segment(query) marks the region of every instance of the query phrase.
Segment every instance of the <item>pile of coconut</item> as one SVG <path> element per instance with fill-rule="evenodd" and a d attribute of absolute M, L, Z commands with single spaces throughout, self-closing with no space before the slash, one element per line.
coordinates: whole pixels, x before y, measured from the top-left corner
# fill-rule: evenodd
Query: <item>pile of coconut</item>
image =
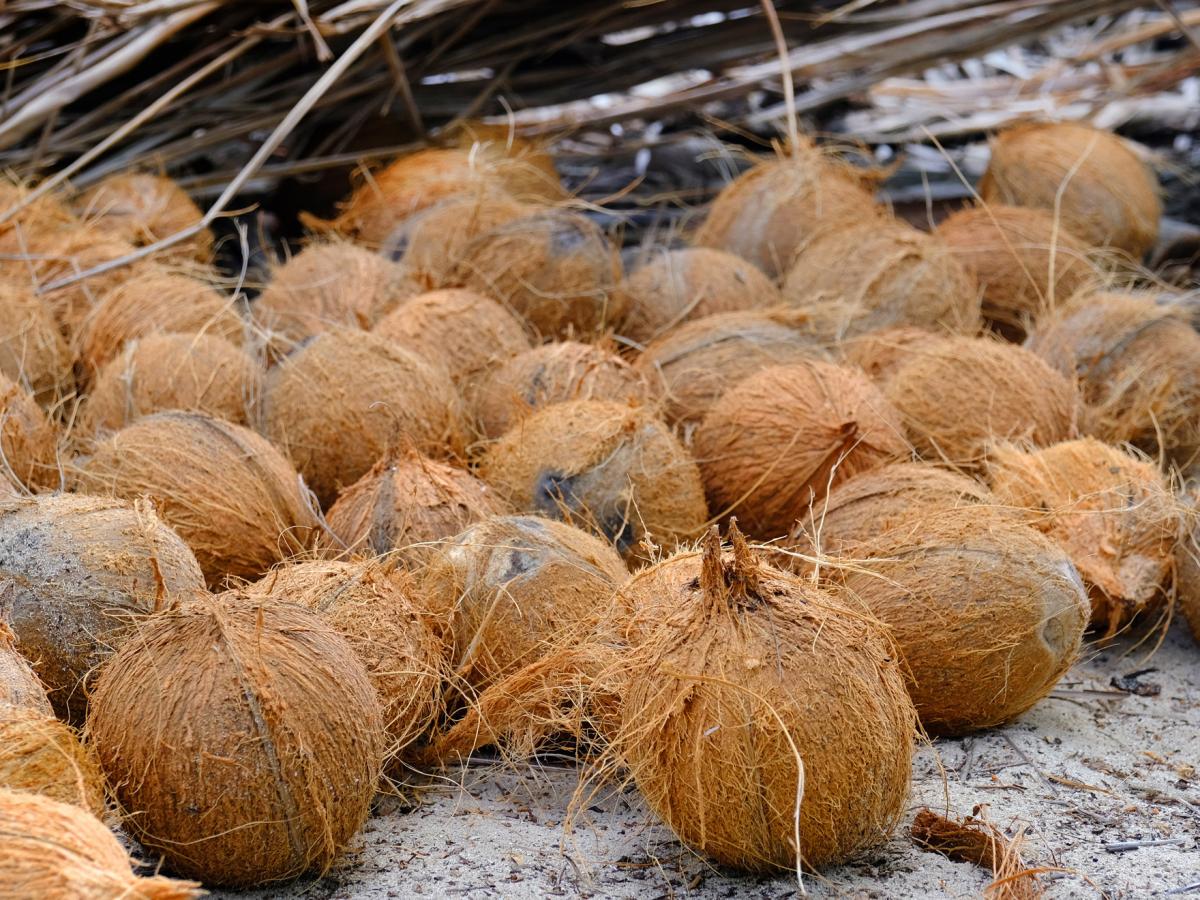
<path fill-rule="evenodd" d="M 78 195 L 0 183 L 0 881 L 23 895 L 189 897 L 202 885 L 245 887 L 328 871 L 353 844 L 377 792 L 420 781 L 474 753 L 515 763 L 550 746 L 577 753 L 581 779 L 628 779 L 685 845 L 722 865 L 753 872 L 817 870 L 879 847 L 905 817 L 917 735 L 957 735 L 1010 723 L 1046 696 L 1089 642 L 1164 626 L 1176 598 L 1200 631 L 1200 549 L 1192 539 L 1190 477 L 1200 450 L 1200 336 L 1166 298 L 1140 282 L 1138 261 L 1155 242 L 1161 210 L 1154 171 L 1121 137 L 1077 125 L 1039 124 L 1000 133 L 976 202 L 925 231 L 903 222 L 876 199 L 876 177 L 809 142 L 754 165 L 722 191 L 684 241 L 644 247 L 626 272 L 615 236 L 564 188 L 547 147 L 483 125 L 370 173 L 331 219 L 305 218 L 312 234 L 249 290 L 215 266 L 212 236 L 139 252 L 200 219 L 200 210 L 172 180 L 147 173 L 113 176 Z"/>

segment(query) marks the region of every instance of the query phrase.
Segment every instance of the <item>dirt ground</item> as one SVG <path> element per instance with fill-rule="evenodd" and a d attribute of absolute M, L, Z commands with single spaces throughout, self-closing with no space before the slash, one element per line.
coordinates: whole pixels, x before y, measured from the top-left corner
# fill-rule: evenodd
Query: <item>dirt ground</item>
<path fill-rule="evenodd" d="M 960 817 L 983 803 L 992 821 L 1010 834 L 1026 829 L 1025 857 L 1030 864 L 1058 869 L 1043 876 L 1048 898 L 1136 898 L 1167 895 L 1200 896 L 1200 649 L 1177 621 L 1156 653 L 1131 638 L 1091 649 L 1051 696 L 1011 726 L 963 739 L 940 740 L 918 753 L 909 818 L 924 805 Z M 470 765 L 418 790 L 415 809 L 384 799 L 346 864 L 324 878 L 248 894 L 213 896 L 287 900 L 303 898 L 514 897 L 718 898 L 782 898 L 797 894 L 795 877 L 749 877 L 716 870 L 680 847 L 628 789 L 593 799 L 577 817 L 569 837 L 562 825 L 580 775 L 572 765 L 545 764 L 515 772 L 488 765 Z M 805 879 L 810 896 L 865 898 L 978 898 L 991 880 L 983 870 L 916 849 L 907 835 L 907 821 L 886 846 L 867 858 Z M 1113 680 L 1144 669 L 1154 669 L 1114 687 Z"/>

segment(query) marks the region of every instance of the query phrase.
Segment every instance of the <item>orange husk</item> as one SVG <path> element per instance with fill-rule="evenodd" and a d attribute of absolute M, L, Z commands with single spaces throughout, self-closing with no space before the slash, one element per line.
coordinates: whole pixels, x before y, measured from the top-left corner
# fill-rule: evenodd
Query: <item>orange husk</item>
<path fill-rule="evenodd" d="M 1020 852 L 1024 830 L 1011 840 L 987 820 L 977 806 L 974 815 L 965 817 L 961 822 L 940 815 L 926 808 L 917 812 L 910 830 L 913 841 L 923 849 L 939 853 L 954 861 L 971 863 L 991 871 L 996 878 L 984 891 L 984 900 L 1036 900 L 1044 895 L 1044 890 L 1037 878 L 1037 873 L 1025 865 Z"/>
<path fill-rule="evenodd" d="M 63 803 L 70 803 L 101 818 L 106 814 L 106 788 L 93 749 L 82 744 L 74 729 L 45 712 L 17 706 L 0 704 L 0 789 L 35 793 Z"/>
<path fill-rule="evenodd" d="M 0 373 L 29 390 L 43 407 L 51 407 L 73 390 L 72 359 L 68 348 L 48 306 L 23 281 L 0 281 Z"/>
<path fill-rule="evenodd" d="M 1176 546 L 1174 553 L 1175 587 L 1175 600 L 1197 643 L 1200 644 L 1200 526 L 1200 498 L 1195 490 L 1187 493 L 1183 501 L 1184 513 L 1184 532 Z"/>
<path fill-rule="evenodd" d="M 31 394 L 5 376 L 0 374 L 0 469 L 8 479 L 29 488 L 41 488 L 57 486 L 60 480 L 57 448 L 58 442 L 57 430 Z"/>
<path fill-rule="evenodd" d="M 146 173 L 123 172 L 108 176 L 74 200 L 76 212 L 83 221 L 138 246 L 148 245 L 173 235 L 200 222 L 204 213 L 181 187 L 168 177 Z M 207 263 L 212 259 L 214 248 L 213 234 L 206 228 L 162 252 L 166 258 Z"/>

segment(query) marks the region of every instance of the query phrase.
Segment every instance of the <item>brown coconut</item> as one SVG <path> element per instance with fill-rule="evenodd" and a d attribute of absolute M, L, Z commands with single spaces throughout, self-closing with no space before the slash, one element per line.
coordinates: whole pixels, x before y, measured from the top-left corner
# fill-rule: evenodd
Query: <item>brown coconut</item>
<path fill-rule="evenodd" d="M 389 564 L 372 560 L 347 562 L 310 561 L 280 566 L 244 589 L 248 596 L 296 604 L 314 613 L 345 638 L 365 666 L 379 696 L 392 755 L 398 755 L 428 732 L 438 715 L 445 666 L 445 649 L 437 629 L 415 605 L 415 585 L 411 577 Z"/>
<path fill-rule="evenodd" d="M 1041 210 L 992 205 L 964 209 L 946 218 L 934 232 L 974 277 L 982 294 L 982 316 L 996 331 L 1014 340 L 1021 340 L 1032 322 L 1102 277 L 1089 258 L 1090 247 L 1064 227 L 1056 224 L 1052 216 Z"/>
<path fill-rule="evenodd" d="M 132 872 L 134 864 L 111 830 L 92 814 L 72 805 L 34 794 L 0 789 L 0 882 L 12 898 L 50 898 L 60 900 L 186 900 L 204 895 L 198 884 L 159 876 L 139 877 Z"/>
<path fill-rule="evenodd" d="M 590 399 L 642 404 L 650 401 L 650 387 L 643 373 L 604 347 L 571 341 L 564 341 L 544 345 L 525 351 L 497 365 L 479 377 L 467 392 L 473 417 L 480 434 L 487 439 L 498 438 L 534 412 L 555 403 Z"/>
<path fill-rule="evenodd" d="M 1045 446 L 1076 437 L 1085 413 L 1077 387 L 1028 350 L 990 338 L 950 337 L 919 345 L 885 382 L 884 393 L 899 412 L 914 447 L 922 458 L 967 467 L 981 465 L 988 446 L 997 440 L 1024 440 L 1035 446 Z"/>
<path fill-rule="evenodd" d="M 414 563 L 437 551 L 441 543 L 478 521 L 508 512 L 508 507 L 489 487 L 465 470 L 427 458 L 412 450 L 383 459 L 358 481 L 343 491 L 325 516 L 332 536 L 322 536 L 321 544 L 336 551 L 377 555 L 394 554 L 407 563 Z"/>
<path fill-rule="evenodd" d="M 149 619 L 104 667 L 98 679 L 88 719 L 88 734 L 133 834 L 146 849 L 161 853 L 171 870 L 213 885 L 250 886 L 328 870 L 367 818 L 387 745 L 379 698 L 365 668 L 346 641 L 318 617 L 296 605 L 248 595 L 228 594 L 188 604 L 180 610 Z"/>
<path fill-rule="evenodd" d="M 167 411 L 142 418 L 98 443 L 73 475 L 78 490 L 128 499 L 151 497 L 162 517 L 192 549 L 209 585 L 217 585 L 227 576 L 246 578 L 258 577 L 276 563 L 308 548 L 315 537 L 316 519 L 299 476 L 279 450 L 253 430 L 197 412 Z"/>
<path fill-rule="evenodd" d="M 1096 433 L 1109 443 L 1130 442 L 1154 456 L 1162 454 L 1184 467 L 1200 454 L 1200 338 L 1179 311 L 1156 303 L 1153 294 L 1100 293 L 1081 297 L 1042 320 L 1030 337 L 1026 346 L 1066 376 L 1079 378 L 1085 398 L 1093 408 Z"/>
<path fill-rule="evenodd" d="M 1174 551 L 1176 602 L 1196 641 L 1200 645 L 1200 530 L 1196 527 L 1199 521 L 1200 504 L 1196 492 L 1192 491 L 1187 494 L 1184 504 L 1185 514 L 1184 532 Z"/>
<path fill-rule="evenodd" d="M 566 196 L 547 140 L 517 136 L 509 122 L 491 123 L 475 119 L 458 122 L 439 136 L 443 143 L 466 150 L 477 158 L 495 161 L 504 180 L 506 189 L 512 194 L 530 202 L 556 202 Z"/>
<path fill-rule="evenodd" d="M 52 710 L 44 687 L 27 660 L 16 648 L 16 638 L 8 625 L 0 620 L 0 710 L 5 706 L 21 707 L 52 716 Z"/>
<path fill-rule="evenodd" d="M 381 320 L 374 328 L 375 334 L 419 355 L 441 362 L 456 383 L 464 383 L 495 363 L 501 362 L 530 349 L 531 343 L 520 320 L 494 300 L 472 291 L 457 289 L 445 289 L 423 293 L 404 302 Z"/>
<path fill-rule="evenodd" d="M 539 410 L 486 449 L 480 462 L 479 475 L 518 511 L 564 520 L 606 538 L 631 562 L 651 555 L 650 544 L 669 548 L 700 533 L 707 518 L 704 491 L 696 464 L 666 426 L 646 409 L 607 401 L 582 400 L 555 404 Z"/>
<path fill-rule="evenodd" d="M 20 651 L 31 661 L 57 712 L 79 723 L 87 702 L 88 680 L 94 669 L 127 637 L 131 624 L 205 588 L 194 554 L 180 538 L 158 518 L 149 504 L 71 495 L 52 495 L 0 503 L 0 582 L 8 586 L 0 602 L 0 616 L 8 621 L 19 640 Z"/>
<path fill-rule="evenodd" d="M 903 660 L 911 694 L 924 727 L 933 734 L 952 735 L 1002 724 L 1023 713 L 1049 692 L 1078 656 L 1090 609 L 1086 588 L 1066 553 L 1043 534 L 1016 519 L 1007 511 L 977 504 L 956 509 L 914 510 L 912 516 L 883 533 L 844 549 L 853 564 L 823 567 L 826 577 L 890 628 Z"/>
<path fill-rule="evenodd" d="M 200 223 L 204 214 L 187 193 L 171 178 L 147 173 L 126 172 L 110 175 L 76 199 L 74 208 L 81 219 L 106 232 L 138 246 L 149 245 Z M 162 252 L 165 258 L 209 262 L 213 255 L 213 234 L 206 228 Z"/>
<path fill-rule="evenodd" d="M 1056 216 L 1068 230 L 1093 246 L 1115 248 L 1139 260 L 1156 242 L 1162 210 L 1159 186 L 1153 170 L 1116 134 L 1076 123 L 1040 123 L 1019 125 L 1004 130 L 991 143 L 991 160 L 978 188 L 984 202 L 1042 209 Z"/>
<path fill-rule="evenodd" d="M 48 307 L 24 282 L 0 280 L 0 372 L 32 393 L 37 401 L 45 407 L 51 407 L 73 389 L 71 354 Z"/>
<path fill-rule="evenodd" d="M 872 191 L 861 176 L 847 166 L 821 154 L 816 148 L 805 148 L 791 156 L 763 162 L 737 178 L 720 192 L 694 239 L 696 245 L 728 251 L 749 260 L 773 278 L 783 276 L 797 255 L 814 239 L 831 230 L 867 220 L 884 218 L 884 210 L 875 204 Z"/>
<path fill-rule="evenodd" d="M 902 326 L 853 336 L 839 343 L 836 349 L 842 361 L 859 367 L 875 382 L 881 384 L 926 341 L 936 342 L 941 335 L 929 330 L 912 326 Z"/>
<path fill-rule="evenodd" d="M 166 410 L 181 410 L 201 412 L 238 424 L 251 424 L 262 390 L 263 375 L 260 365 L 240 348 L 220 337 L 204 334 L 152 334 L 128 343 L 121 355 L 105 364 L 98 372 L 80 413 L 79 428 L 83 434 L 94 435 L 117 431 L 143 416 Z"/>
<path fill-rule="evenodd" d="M 333 327 L 371 329 L 380 317 L 410 296 L 413 289 L 402 266 L 380 255 L 348 242 L 313 242 L 271 272 L 269 281 L 252 306 L 254 322 L 263 332 L 271 358 L 284 357 L 312 337 Z"/>
<path fill-rule="evenodd" d="M 388 452 L 411 444 L 419 451 L 436 459 L 463 455 L 466 429 L 462 405 L 451 379 L 441 366 L 393 344 L 383 337 L 342 329 L 326 331 L 274 369 L 268 377 L 264 399 L 265 434 L 288 454 L 324 507 L 328 507 L 341 489 L 354 483 Z"/>
<path fill-rule="evenodd" d="M 582 214 L 564 209 L 537 209 L 468 241 L 456 266 L 447 277 L 447 286 L 464 286 L 495 299 L 515 312 L 540 336 L 566 338 L 597 333 L 620 322 L 624 314 L 624 297 L 615 289 L 621 274 L 619 256 L 599 227 Z"/>
<path fill-rule="evenodd" d="M 30 488 L 58 486 L 60 479 L 57 451 L 57 431 L 32 395 L 0 373 L 0 469 L 9 480 Z"/>
<path fill-rule="evenodd" d="M 860 223 L 821 235 L 798 255 L 783 280 L 782 294 L 788 304 L 809 316 L 805 328 L 827 342 L 893 327 L 912 326 L 954 333 L 976 334 L 982 326 L 979 290 L 973 276 L 942 241 L 899 222 Z"/>
<path fill-rule="evenodd" d="M 684 323 L 715 314 L 773 307 L 783 303 L 780 291 L 761 269 L 737 255 L 708 247 L 670 249 L 661 248 L 622 281 L 619 291 L 627 297 L 625 319 L 619 330 L 624 337 L 645 344 Z"/>
<path fill-rule="evenodd" d="M 714 529 L 698 551 L 684 551 L 638 574 L 623 587 L 618 598 L 628 610 L 627 634 L 631 645 L 616 749 L 650 806 L 689 847 L 719 863 L 750 871 L 817 869 L 846 860 L 884 843 L 906 810 L 916 721 L 891 644 L 879 624 L 802 579 L 767 566 L 732 527 L 733 552 L 723 552 Z"/>
<path fill-rule="evenodd" d="M 1011 446 L 995 447 L 988 459 L 988 476 L 997 499 L 1026 513 L 1028 521 L 1065 549 L 1088 588 L 1092 603 L 1091 626 L 1110 637 L 1137 615 L 1162 606 L 1166 596 L 1164 586 L 1170 576 L 1173 550 L 1183 531 L 1181 510 L 1160 470 L 1148 460 L 1089 438 L 1056 444 L 1041 450 L 1027 451 Z"/>
<path fill-rule="evenodd" d="M 50 714 L 22 707 L 0 704 L 0 789 L 33 792 L 63 803 L 73 804 L 101 818 L 107 811 L 104 780 L 92 748 L 84 746 L 73 729 Z"/>
<path fill-rule="evenodd" d="M 28 240 L 30 236 L 77 226 L 79 222 L 58 196 L 52 193 L 45 194 L 11 215 L 10 211 L 22 203 L 31 192 L 31 188 L 0 175 L 0 249 L 0 253 L 18 252 L 24 240 Z"/>
<path fill-rule="evenodd" d="M 646 376 L 656 394 L 663 397 L 663 417 L 681 431 L 686 440 L 717 399 L 728 389 L 750 375 L 769 366 L 799 363 L 807 360 L 828 358 L 826 352 L 810 338 L 788 323 L 787 319 L 767 312 L 751 311 L 720 314 L 687 323 L 651 343 L 637 360 L 636 365 Z"/>
<path fill-rule="evenodd" d="M 557 649 L 574 644 L 593 632 L 615 589 L 629 575 L 620 557 L 606 543 L 567 524 L 534 516 L 498 516 L 473 525 L 444 546 L 421 575 L 420 590 L 424 606 L 450 624 L 451 662 L 454 671 L 464 685 L 480 690 Z"/>
<path fill-rule="evenodd" d="M 808 518 L 811 504 L 819 504 L 831 487 L 859 472 L 908 456 L 910 451 L 898 413 L 860 370 L 819 361 L 767 368 L 741 381 L 717 400 L 695 433 L 693 447 L 714 516 L 735 514 L 750 535 L 767 541 L 787 534 L 798 519 Z"/>

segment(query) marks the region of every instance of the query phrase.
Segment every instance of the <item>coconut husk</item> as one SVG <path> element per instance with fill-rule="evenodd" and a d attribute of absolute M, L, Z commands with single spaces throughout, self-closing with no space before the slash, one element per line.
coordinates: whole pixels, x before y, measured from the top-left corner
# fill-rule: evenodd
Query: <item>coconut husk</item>
<path fill-rule="evenodd" d="M 818 236 L 849 224 L 884 217 L 885 211 L 874 203 L 873 192 L 859 172 L 822 154 L 816 147 L 809 147 L 785 157 L 764 162 L 738 177 L 719 193 L 694 239 L 695 245 L 729 251 L 755 264 L 774 279 L 785 273 L 799 253 Z"/>
<path fill-rule="evenodd" d="M 57 449 L 57 431 L 32 395 L 4 375 L 0 375 L 0 470 L 12 481 L 30 488 L 58 486 L 60 479 Z"/>
<path fill-rule="evenodd" d="M 1029 348 L 1066 376 L 1079 378 L 1084 396 L 1093 409 L 1093 424 L 1096 435 L 1111 443 L 1130 442 L 1154 456 L 1164 455 L 1184 467 L 1200 453 L 1200 339 L 1179 311 L 1157 304 L 1151 294 L 1103 293 L 1079 297 L 1040 322 L 1028 341 Z"/>
<path fill-rule="evenodd" d="M 76 212 L 82 220 L 136 246 L 148 245 L 195 225 L 203 219 L 203 212 L 182 188 L 168 177 L 146 173 L 121 172 L 108 176 L 76 199 L 74 204 Z M 164 251 L 166 258 L 207 263 L 211 261 L 214 250 L 213 235 L 207 228 Z"/>
<path fill-rule="evenodd" d="M 265 434 L 287 453 L 326 509 L 341 489 L 354 483 L 388 452 L 410 444 L 432 458 L 462 457 L 466 441 L 465 418 L 457 392 L 445 369 L 396 345 L 380 336 L 343 329 L 333 329 L 322 334 L 269 373 L 264 400 Z"/>
<path fill-rule="evenodd" d="M 1175 583 L 1175 597 L 1178 607 L 1189 626 L 1196 642 L 1200 645 L 1200 535 L 1197 528 L 1199 503 L 1196 492 L 1192 490 L 1184 500 L 1185 514 L 1184 533 L 1176 546 L 1174 553 Z"/>
<path fill-rule="evenodd" d="M 564 209 L 538 209 L 491 230 L 468 242 L 444 286 L 464 286 L 495 299 L 521 317 L 533 331 L 545 338 L 569 338 L 596 334 L 619 322 L 624 315 L 623 298 L 615 289 L 621 276 L 620 257 L 599 227 L 584 215 Z"/>
<path fill-rule="evenodd" d="M 328 870 L 367 818 L 387 747 L 380 701 L 364 666 L 345 639 L 315 615 L 295 605 L 242 593 L 194 601 L 177 611 L 148 619 L 103 669 L 98 680 L 86 728 L 133 835 L 148 849 L 162 854 L 171 870 L 213 885 L 246 887 Z"/>
<path fill-rule="evenodd" d="M 494 162 L 507 190 L 514 195 L 528 202 L 552 203 L 565 199 L 566 193 L 557 170 L 547 139 L 517 136 L 508 124 L 487 123 L 475 118 L 453 123 L 438 136 L 447 145 L 466 150 L 477 158 Z"/>
<path fill-rule="evenodd" d="M 980 807 L 975 807 L 975 815 L 965 817 L 961 822 L 944 817 L 926 808 L 916 814 L 910 830 L 913 842 L 924 849 L 939 853 L 954 861 L 971 863 L 991 871 L 996 879 L 984 891 L 984 900 L 1034 900 L 1045 895 L 1035 873 L 1026 866 L 1020 855 L 1021 834 L 1011 840 L 987 820 Z"/>
<path fill-rule="evenodd" d="M 538 411 L 485 450 L 479 465 L 480 476 L 517 510 L 567 521 L 610 541 L 631 562 L 649 557 L 652 544 L 669 548 L 700 533 L 708 516 L 703 487 L 696 464 L 664 423 L 646 409 L 606 401 L 582 400 L 555 404 Z"/>
<path fill-rule="evenodd" d="M 301 252 L 273 270 L 263 291 L 252 305 L 253 320 L 264 335 L 270 359 L 276 360 L 295 350 L 312 337 L 334 327 L 369 329 L 387 312 L 414 294 L 415 288 L 400 265 L 378 254 L 343 240 L 310 243 Z"/>
<path fill-rule="evenodd" d="M 390 743 L 389 756 L 401 760 L 412 744 L 425 736 L 439 715 L 442 685 L 446 675 L 445 647 L 435 627 L 415 605 L 415 581 L 408 575 L 387 562 L 366 560 L 362 561 L 311 561 L 280 566 L 244 589 L 247 596 L 297 604 L 314 613 L 345 638 L 364 665 L 378 693 Z"/>
<path fill-rule="evenodd" d="M 731 525 L 732 551 L 723 552 L 714 527 L 699 551 L 685 550 L 637 574 L 619 592 L 618 601 L 628 610 L 626 684 L 614 748 L 650 806 L 688 846 L 721 864 L 752 871 L 820 869 L 879 846 L 895 828 L 907 804 L 916 721 L 891 644 L 882 627 L 804 580 L 766 565 Z"/>
<path fill-rule="evenodd" d="M 127 636 L 133 622 L 169 607 L 190 594 L 204 590 L 204 580 L 194 555 L 184 542 L 158 518 L 150 504 L 71 495 L 52 495 L 0 503 L 0 583 L 7 585 L 3 610 L 24 654 L 47 689 L 56 712 L 77 724 L 82 722 L 91 674 Z"/>
<path fill-rule="evenodd" d="M 847 338 L 837 346 L 837 352 L 843 362 L 858 366 L 876 383 L 883 384 L 894 372 L 924 342 L 937 340 L 940 335 L 926 329 L 910 326 L 904 326 L 866 333 Z"/>
<path fill-rule="evenodd" d="M 11 706 L 28 709 L 47 715 L 52 715 L 52 710 L 44 687 L 27 660 L 16 648 L 16 637 L 6 623 L 0 620 L 0 708 Z"/>
<path fill-rule="evenodd" d="M 314 541 L 317 522 L 299 476 L 279 450 L 258 434 L 241 426 L 197 412 L 169 411 L 144 417 L 94 445 L 91 455 L 73 471 L 73 481 L 78 491 L 129 499 L 151 497 L 164 521 L 190 546 L 209 585 L 218 585 L 225 577 L 256 578 L 278 562 L 305 550 Z"/>
<path fill-rule="evenodd" d="M 43 407 L 51 407 L 73 390 L 72 361 L 69 350 L 47 305 L 25 283 L 0 281 L 0 373 L 29 390 Z"/>
<path fill-rule="evenodd" d="M 36 793 L 60 802 L 73 804 L 101 818 L 106 813 L 106 798 L 104 781 L 93 750 L 84 746 L 73 729 L 47 713 L 16 706 L 0 704 L 0 789 Z"/>
<path fill-rule="evenodd" d="M 992 328 L 1009 339 L 1019 342 L 1039 317 L 1103 277 L 1089 259 L 1090 247 L 1064 226 L 1058 225 L 1051 215 L 1041 210 L 990 205 L 961 210 L 946 218 L 934 232 L 974 277 L 982 293 L 982 316 Z"/>
<path fill-rule="evenodd" d="M 1078 656 L 1090 609 L 1086 588 L 1065 552 L 1038 531 L 1019 521 L 1009 511 L 976 504 L 956 509 L 914 510 L 911 516 L 888 531 L 844 549 L 849 564 L 823 566 L 827 581 L 890 627 L 904 663 L 909 689 L 924 728 L 934 734 L 955 735 L 1008 722 L 1046 696 Z"/>
<path fill-rule="evenodd" d="M 441 362 L 457 384 L 465 383 L 495 363 L 501 362 L 530 349 L 531 343 L 520 320 L 494 300 L 472 291 L 457 289 L 445 289 L 423 293 L 404 302 L 381 320 L 374 328 L 375 334 L 417 354 Z"/>
<path fill-rule="evenodd" d="M 511 511 L 489 487 L 465 470 L 426 458 L 412 449 L 381 460 L 361 479 L 343 491 L 328 512 L 326 520 L 332 536 L 322 536 L 319 544 L 334 551 L 375 555 L 395 554 L 398 559 L 409 565 L 416 564 L 438 550 L 441 543 L 453 537 L 475 522 Z"/>
<path fill-rule="evenodd" d="M 31 235 L 47 233 L 79 226 L 78 220 L 57 195 L 47 194 L 37 199 L 13 216 L 0 223 L 0 253 L 19 252 L 24 240 L 28 240 Z M 0 212 L 6 211 L 22 202 L 29 192 L 26 186 L 11 181 L 0 174 Z"/>
<path fill-rule="evenodd" d="M 118 897 L 130 900 L 186 900 L 204 895 L 198 883 L 172 879 L 161 876 L 139 877 L 132 872 L 133 862 L 110 829 L 94 816 L 78 807 L 35 794 L 0 789 L 0 882 L 16 890 L 14 896 L 95 900 Z"/>
<path fill-rule="evenodd" d="M 997 499 L 1026 513 L 1028 521 L 1065 549 L 1088 588 L 1092 603 L 1091 626 L 1109 638 L 1136 616 L 1161 608 L 1166 598 L 1165 585 L 1171 573 L 1172 555 L 1183 530 L 1181 510 L 1164 476 L 1152 462 L 1089 437 L 1029 452 L 1013 446 L 994 447 L 988 459 L 988 476 Z"/>
<path fill-rule="evenodd" d="M 768 312 L 751 311 L 720 314 L 687 323 L 651 343 L 637 360 L 636 365 L 646 376 L 656 394 L 662 397 L 664 418 L 678 429 L 688 444 L 695 428 L 722 394 L 745 378 L 769 366 L 794 364 L 813 359 L 825 359 L 828 355 L 818 344 L 788 323 L 788 319 Z"/>
<path fill-rule="evenodd" d="M 954 333 L 975 334 L 981 329 L 980 292 L 973 276 L 942 241 L 899 222 L 866 222 L 829 232 L 812 241 L 796 258 L 783 280 L 783 300 L 809 317 L 806 329 L 827 343 L 892 327 L 911 326 Z"/>
<path fill-rule="evenodd" d="M 79 432 L 91 436 L 104 435 L 120 430 L 141 417 L 166 410 L 179 410 L 201 412 L 241 425 L 251 424 L 262 392 L 263 373 L 260 365 L 241 349 L 223 338 L 206 334 L 152 334 L 127 344 L 121 355 L 105 364 L 97 374 L 80 412 Z"/>
<path fill-rule="evenodd" d="M 761 269 L 739 256 L 707 247 L 674 249 L 661 248 L 622 281 L 619 291 L 627 297 L 625 318 L 619 329 L 621 335 L 637 343 L 648 343 L 686 322 L 717 314 L 778 306 L 784 301 L 779 290 Z"/>
<path fill-rule="evenodd" d="M 572 341 L 562 341 L 543 345 L 526 351 L 498 364 L 483 374 L 466 391 L 477 429 L 484 439 L 496 439 L 538 410 L 556 403 L 578 400 L 604 400 L 622 403 L 645 404 L 650 401 L 650 387 L 643 373 L 604 347 Z"/>
<path fill-rule="evenodd" d="M 1120 250 L 1139 260 L 1157 241 L 1162 205 L 1158 181 L 1152 169 L 1117 135 L 1079 123 L 1031 123 L 1006 128 L 991 143 L 991 159 L 978 188 L 984 202 L 1042 209 L 1057 217 L 1065 228 L 1092 246 Z"/>
<path fill-rule="evenodd" d="M 1077 387 L 1028 350 L 996 340 L 965 337 L 950 337 L 918 345 L 884 384 L 884 393 L 897 409 L 915 449 L 922 458 L 970 468 L 982 465 L 989 444 L 1001 440 L 1022 440 L 1039 447 L 1076 437 L 1086 414 Z"/>
<path fill-rule="evenodd" d="M 911 454 L 897 411 L 860 370 L 819 361 L 766 368 L 731 388 L 715 403 L 695 433 L 693 450 L 702 474 L 709 503 L 715 515 L 736 514 L 750 535 L 766 541 L 788 534 L 798 519 L 808 517 L 811 504 L 819 504 L 831 487 L 857 473 Z"/>

